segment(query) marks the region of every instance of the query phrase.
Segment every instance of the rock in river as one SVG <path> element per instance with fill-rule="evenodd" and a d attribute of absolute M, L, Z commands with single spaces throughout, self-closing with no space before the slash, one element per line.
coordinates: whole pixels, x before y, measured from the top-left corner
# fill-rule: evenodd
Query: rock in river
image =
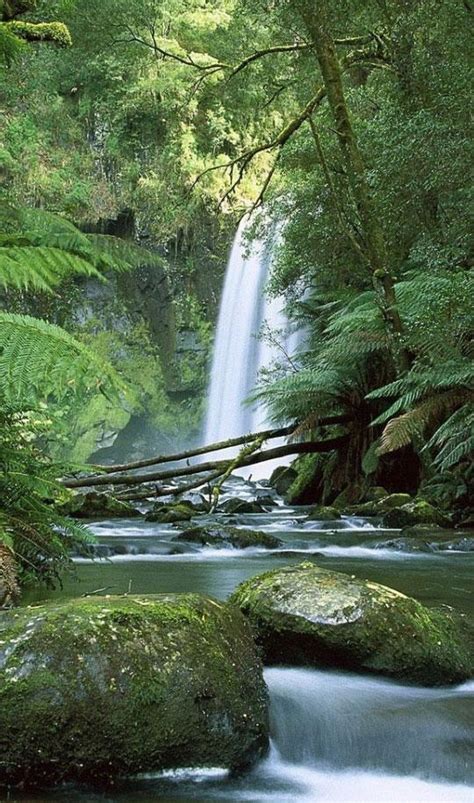
<path fill-rule="evenodd" d="M 174 541 L 182 541 L 206 546 L 229 547 L 234 547 L 240 549 L 245 549 L 251 547 L 258 547 L 266 549 L 275 549 L 281 546 L 283 542 L 278 538 L 270 534 L 264 532 L 239 528 L 225 525 L 208 525 L 210 526 L 197 527 L 188 529 L 171 539 Z"/>
<path fill-rule="evenodd" d="M 76 493 L 60 507 L 60 513 L 76 518 L 88 518 L 92 519 L 101 518 L 128 518 L 141 516 L 140 511 L 127 502 L 121 501 L 106 493 L 102 493 L 93 491 L 82 493 Z"/>
<path fill-rule="evenodd" d="M 141 597 L 84 598 L 0 613 L 0 785 L 43 786 L 68 780 L 102 784 L 112 783 L 120 776 L 180 767 L 219 766 L 237 769 L 245 767 L 266 752 L 268 739 L 267 700 L 261 665 L 247 622 L 236 609 L 195 593 Z"/>
<path fill-rule="evenodd" d="M 472 659 L 464 643 L 458 623 L 447 613 L 428 609 L 415 600 L 380 584 L 358 579 L 343 573 L 324 570 L 309 562 L 295 566 L 280 568 L 252 578 L 239 586 L 230 599 L 248 617 L 262 646 L 267 663 L 296 664 L 337 667 L 351 670 L 378 673 L 427 685 L 435 685 L 459 682 L 469 678 L 473 668 Z"/>

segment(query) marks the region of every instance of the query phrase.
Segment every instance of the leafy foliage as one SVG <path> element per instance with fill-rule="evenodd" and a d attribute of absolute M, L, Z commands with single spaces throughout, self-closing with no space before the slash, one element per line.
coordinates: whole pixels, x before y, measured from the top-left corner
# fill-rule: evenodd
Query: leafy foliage
<path fill-rule="evenodd" d="M 87 533 L 56 513 L 51 503 L 62 493 L 57 478 L 64 468 L 52 462 L 33 445 L 40 433 L 44 441 L 45 432 L 38 429 L 40 414 L 39 401 L 46 409 L 53 401 L 62 402 L 73 396 L 76 400 L 94 394 L 117 395 L 126 391 L 126 385 L 117 372 L 95 351 L 60 327 L 29 315 L 0 311 L 0 459 L 2 467 L 0 482 L 0 522 L 2 545 L 12 550 L 26 579 L 33 574 L 50 584 L 58 574 L 60 567 L 66 564 L 71 545 L 84 543 Z M 94 276 L 105 281 L 104 270 L 130 268 L 145 258 L 145 252 L 130 244 L 122 244 L 114 238 L 85 235 L 69 222 L 55 215 L 36 210 L 13 207 L 5 203 L 1 205 L 2 231 L 0 238 L 0 282 L 6 289 L 35 290 L 52 293 L 66 278 L 76 275 Z"/>
<path fill-rule="evenodd" d="M 0 512 L 0 543 L 14 555 L 23 582 L 38 580 L 51 586 L 59 580 L 61 571 L 69 565 L 71 549 L 85 551 L 90 540 L 87 529 L 58 514 L 53 507 L 53 501 L 65 493 L 57 479 L 62 467 L 49 461 L 33 444 L 31 435 L 41 430 L 44 425 L 40 411 L 26 413 L 3 407 L 0 413 L 0 497 L 2 501 Z"/>

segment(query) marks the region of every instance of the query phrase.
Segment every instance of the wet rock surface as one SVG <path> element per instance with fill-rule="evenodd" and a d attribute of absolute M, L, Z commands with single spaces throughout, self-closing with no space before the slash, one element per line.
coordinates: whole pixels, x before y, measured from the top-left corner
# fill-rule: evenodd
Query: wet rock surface
<path fill-rule="evenodd" d="M 255 530 L 245 529 L 224 525 L 210 525 L 208 526 L 190 528 L 179 534 L 173 537 L 172 541 L 185 542 L 204 546 L 227 547 L 233 547 L 241 549 L 253 547 L 259 547 L 267 549 L 276 549 L 282 545 L 282 541 L 278 538 L 270 534 Z"/>
<path fill-rule="evenodd" d="M 249 618 L 268 664 L 300 664 L 335 667 L 382 674 L 426 685 L 439 685 L 458 682 L 469 678 L 474 668 L 473 659 L 458 621 L 448 613 L 426 608 L 415 600 L 385 586 L 342 573 L 324 570 L 312 563 L 303 563 L 258 575 L 240 585 L 230 599 Z"/>
<path fill-rule="evenodd" d="M 219 505 L 217 510 L 221 513 L 232 514 L 256 514 L 265 512 L 265 506 L 263 502 L 258 500 L 253 501 L 236 497 L 225 500 Z M 274 503 L 272 499 L 270 506 L 273 506 Z"/>
<path fill-rule="evenodd" d="M 247 623 L 236 609 L 197 594 L 165 594 L 146 597 L 93 597 L 0 613 L 0 784 L 42 786 L 72 780 L 102 785 L 115 782 L 121 776 L 178 767 L 221 766 L 236 769 L 246 767 L 266 752 L 268 738 L 267 699 L 261 664 Z"/>
<path fill-rule="evenodd" d="M 101 518 L 124 518 L 141 517 L 141 512 L 128 502 L 121 501 L 106 493 L 101 493 L 94 491 L 75 494 L 58 509 L 64 515 L 68 515 L 74 518 L 94 519 Z"/>

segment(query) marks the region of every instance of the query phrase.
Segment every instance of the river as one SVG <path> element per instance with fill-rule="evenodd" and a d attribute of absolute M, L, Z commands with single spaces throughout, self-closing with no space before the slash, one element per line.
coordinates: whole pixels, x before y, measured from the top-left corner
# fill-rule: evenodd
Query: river
<path fill-rule="evenodd" d="M 221 768 L 173 773 L 130 781 L 120 792 L 94 795 L 79 789 L 58 790 L 26 800 L 119 803 L 182 801 L 249 801 L 256 803 L 267 801 L 314 801 L 320 803 L 474 803 L 474 682 L 444 689 L 424 689 L 368 676 L 301 668 L 267 667 L 265 677 L 270 692 L 272 746 L 268 757 L 245 776 L 233 779 Z M 472 581 L 474 552 L 443 551 L 426 553 L 395 551 L 382 546 L 394 533 L 381 530 L 361 519 L 346 518 L 339 522 L 305 521 L 306 510 L 287 508 L 280 503 L 271 513 L 233 517 L 231 523 L 276 534 L 285 542 L 278 550 L 193 548 L 180 554 L 169 554 L 178 527 L 130 520 L 102 521 L 90 525 L 107 557 L 96 561 L 78 560 L 75 575 L 67 578 L 61 591 L 32 593 L 24 602 L 96 592 L 113 594 L 194 591 L 225 599 L 242 580 L 266 570 L 305 560 L 387 584 L 430 605 L 450 605 L 472 616 L 474 609 Z M 251 485 L 237 482 L 239 497 L 251 493 Z M 26 801 L 24 796 L 9 799 Z"/>

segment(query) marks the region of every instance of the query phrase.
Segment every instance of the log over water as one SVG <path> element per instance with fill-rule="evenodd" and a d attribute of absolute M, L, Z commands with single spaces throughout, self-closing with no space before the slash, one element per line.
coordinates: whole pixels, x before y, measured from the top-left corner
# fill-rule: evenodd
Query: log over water
<path fill-rule="evenodd" d="M 62 483 L 65 487 L 73 488 L 114 485 L 136 485 L 143 482 L 168 480 L 181 476 L 187 476 L 220 469 L 225 472 L 232 460 L 215 461 L 157 472 L 151 472 L 143 474 L 125 473 L 114 475 L 107 474 L 90 477 L 85 477 L 74 479 L 63 479 Z M 244 457 L 237 468 L 241 468 L 271 460 L 278 459 L 292 454 L 321 453 L 332 451 L 346 444 L 348 440 L 348 434 L 317 442 L 293 443 L 288 444 Z"/>

